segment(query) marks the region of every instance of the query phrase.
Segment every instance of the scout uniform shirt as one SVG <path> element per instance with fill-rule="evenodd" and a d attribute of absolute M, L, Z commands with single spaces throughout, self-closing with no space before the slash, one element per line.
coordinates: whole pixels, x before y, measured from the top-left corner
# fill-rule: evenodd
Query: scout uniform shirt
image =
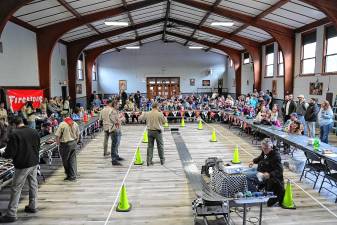
<path fill-rule="evenodd" d="M 153 110 L 149 112 L 147 112 L 145 113 L 140 116 L 140 120 L 146 120 L 147 125 L 147 129 L 150 130 L 160 130 L 162 129 L 162 125 L 167 122 L 167 120 L 164 116 L 163 113 L 157 110 Z"/>
<path fill-rule="evenodd" d="M 7 115 L 8 117 L 6 109 L 0 109 L 0 121 L 7 122 Z"/>
<path fill-rule="evenodd" d="M 61 122 L 55 134 L 56 136 L 60 138 L 60 142 L 62 143 L 66 143 L 72 141 L 76 141 L 79 139 L 80 133 L 79 128 L 76 122 L 73 122 L 72 125 L 68 124 L 68 123 L 64 121 L 62 122 Z"/>
<path fill-rule="evenodd" d="M 116 130 L 117 129 L 116 124 L 120 124 L 119 115 L 117 110 L 111 107 L 107 106 L 101 111 L 100 116 L 100 120 L 103 120 L 103 130 L 106 131 L 111 132 Z"/>

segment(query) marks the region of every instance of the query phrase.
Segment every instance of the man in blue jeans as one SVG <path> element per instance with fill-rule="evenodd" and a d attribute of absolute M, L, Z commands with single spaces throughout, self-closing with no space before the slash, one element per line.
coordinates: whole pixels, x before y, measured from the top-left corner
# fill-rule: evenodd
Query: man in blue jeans
<path fill-rule="evenodd" d="M 283 167 L 281 161 L 280 153 L 273 149 L 273 144 L 270 138 L 265 138 L 261 143 L 262 152 L 260 156 L 254 159 L 249 163 L 249 168 L 256 164 L 258 165 L 256 170 L 254 169 L 244 172 L 247 178 L 248 190 L 254 192 L 258 191 L 258 190 L 263 188 L 267 191 L 273 192 L 278 198 L 272 198 L 268 200 L 267 204 L 269 207 L 274 205 L 276 203 L 282 204 L 284 192 Z"/>
<path fill-rule="evenodd" d="M 4 151 L 0 151 L 3 158 L 10 158 L 13 160 L 14 168 L 14 176 L 12 181 L 10 201 L 8 205 L 8 209 L 5 215 L 0 218 L 0 223 L 6 223 L 15 222 L 17 219 L 17 210 L 22 189 L 24 187 L 26 180 L 28 180 L 29 186 L 29 203 L 24 210 L 27 213 L 37 213 L 37 194 L 38 190 L 37 169 L 39 161 L 40 139 L 38 132 L 34 129 L 25 126 L 21 117 L 15 117 L 13 122 L 15 127 L 16 127 L 9 136 L 9 140 Z"/>

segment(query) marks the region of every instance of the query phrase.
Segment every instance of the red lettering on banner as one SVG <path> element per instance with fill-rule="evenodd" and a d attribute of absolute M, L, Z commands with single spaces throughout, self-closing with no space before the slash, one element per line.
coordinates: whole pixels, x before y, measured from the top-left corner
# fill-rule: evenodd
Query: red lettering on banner
<path fill-rule="evenodd" d="M 43 96 L 43 90 L 26 90 L 12 89 L 8 89 L 7 92 L 7 94 L 10 106 L 13 110 L 14 111 L 19 111 L 24 106 L 27 101 L 32 101 L 33 103 L 33 107 L 35 108 L 39 108 L 41 103 L 42 103 L 44 97 Z"/>

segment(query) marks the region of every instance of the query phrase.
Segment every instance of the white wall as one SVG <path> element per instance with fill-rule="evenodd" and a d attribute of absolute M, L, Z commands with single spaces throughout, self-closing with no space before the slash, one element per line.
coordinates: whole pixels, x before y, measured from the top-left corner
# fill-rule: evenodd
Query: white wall
<path fill-rule="evenodd" d="M 64 86 L 68 86 L 63 84 L 63 82 L 68 80 L 67 56 L 67 47 L 61 43 L 57 43 L 53 50 L 51 64 L 51 96 L 62 96 L 62 91 L 61 87 Z M 61 63 L 62 58 L 63 59 L 65 64 L 63 66 Z"/>
<path fill-rule="evenodd" d="M 318 98 L 320 102 L 321 101 L 326 99 L 326 92 L 333 92 L 335 97 L 337 90 L 337 78 L 336 74 L 332 75 L 321 75 L 323 68 L 323 63 L 324 37 L 324 26 L 317 27 L 316 59 L 315 76 L 300 76 L 301 70 L 300 66 L 301 48 L 301 38 L 302 38 L 300 33 L 296 34 L 296 38 L 295 61 L 295 75 L 294 73 L 295 79 L 294 84 L 295 88 L 294 93 L 295 96 L 302 94 L 307 98 L 312 97 Z M 323 82 L 323 95 L 315 96 L 309 94 L 309 85 L 311 82 L 315 82 L 318 80 L 319 82 Z"/>
<path fill-rule="evenodd" d="M 0 86 L 39 86 L 38 67 L 37 53 L 36 34 L 11 22 L 8 22 L 5 27 L 1 37 L 1 41 L 3 42 L 3 53 L 0 53 L 0 82 Z"/>
<path fill-rule="evenodd" d="M 197 88 L 202 88 L 202 80 L 211 80 L 211 87 L 217 88 L 218 78 L 223 78 L 225 71 L 226 57 L 222 55 L 210 52 L 205 52 L 201 50 L 191 50 L 175 43 L 164 44 L 161 42 L 155 42 L 144 45 L 140 50 L 124 50 L 121 52 L 114 52 L 101 55 L 98 60 L 98 88 L 100 93 L 110 94 L 119 92 L 119 80 L 127 80 L 127 92 L 132 93 L 138 91 L 146 93 L 146 77 L 180 77 L 180 88 L 182 93 L 188 93 L 197 92 Z M 196 81 L 195 87 L 190 86 L 190 81 L 193 77 Z M 212 68 L 212 74 L 206 75 L 207 71 Z"/>
<path fill-rule="evenodd" d="M 273 80 L 276 80 L 277 84 L 277 95 L 272 97 L 276 99 L 283 99 L 284 97 L 284 76 L 278 76 L 278 52 L 279 50 L 278 45 L 275 41 L 274 46 L 274 77 L 265 77 L 266 73 L 266 46 L 262 46 L 262 67 L 261 69 L 262 73 L 261 88 L 264 92 L 265 91 L 267 90 L 272 91 L 272 84 Z"/>
<path fill-rule="evenodd" d="M 250 61 L 252 63 L 246 64 L 242 64 L 241 74 L 241 94 L 243 94 L 245 95 L 253 92 L 254 78 L 253 64 L 251 58 Z M 241 54 L 242 59 L 242 63 L 243 63 L 243 54 Z"/>

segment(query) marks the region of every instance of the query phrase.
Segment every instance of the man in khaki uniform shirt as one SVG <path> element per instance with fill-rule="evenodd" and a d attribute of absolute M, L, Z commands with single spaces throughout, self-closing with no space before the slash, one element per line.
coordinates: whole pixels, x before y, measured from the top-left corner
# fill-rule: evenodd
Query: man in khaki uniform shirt
<path fill-rule="evenodd" d="M 5 123 L 7 122 L 8 117 L 7 110 L 3 107 L 5 107 L 5 105 L 2 101 L 0 104 L 0 121 L 1 121 Z"/>
<path fill-rule="evenodd" d="M 70 117 L 66 117 L 63 122 L 61 122 L 55 134 L 56 136 L 56 141 L 59 146 L 59 149 L 62 160 L 66 175 L 66 177 L 64 180 L 72 181 L 76 181 L 77 177 L 78 177 L 77 170 L 76 147 L 80 137 L 80 133 L 79 128 L 76 122 L 73 121 Z"/>
<path fill-rule="evenodd" d="M 105 156 L 109 154 L 107 151 L 108 141 L 110 135 L 111 137 L 111 153 L 112 165 L 121 165 L 120 161 L 125 160 L 119 156 L 118 152 L 118 148 L 120 143 L 121 137 L 121 125 L 122 121 L 119 115 L 119 113 L 117 109 L 119 108 L 119 104 L 117 100 L 113 100 L 115 101 L 109 101 L 107 106 L 103 109 L 100 115 L 100 120 L 104 121 L 103 122 L 103 128 L 105 133 L 104 142 L 104 154 Z"/>
<path fill-rule="evenodd" d="M 163 166 L 165 162 L 164 153 L 164 145 L 162 135 L 162 125 L 167 122 L 166 116 L 165 118 L 163 114 L 163 113 L 158 110 L 158 104 L 156 101 L 152 106 L 152 110 L 141 115 L 139 119 L 142 120 L 146 120 L 148 132 L 148 138 L 147 159 L 147 166 L 153 165 L 152 158 L 153 158 L 153 154 L 154 142 L 156 140 L 158 152 L 161 162 Z"/>

